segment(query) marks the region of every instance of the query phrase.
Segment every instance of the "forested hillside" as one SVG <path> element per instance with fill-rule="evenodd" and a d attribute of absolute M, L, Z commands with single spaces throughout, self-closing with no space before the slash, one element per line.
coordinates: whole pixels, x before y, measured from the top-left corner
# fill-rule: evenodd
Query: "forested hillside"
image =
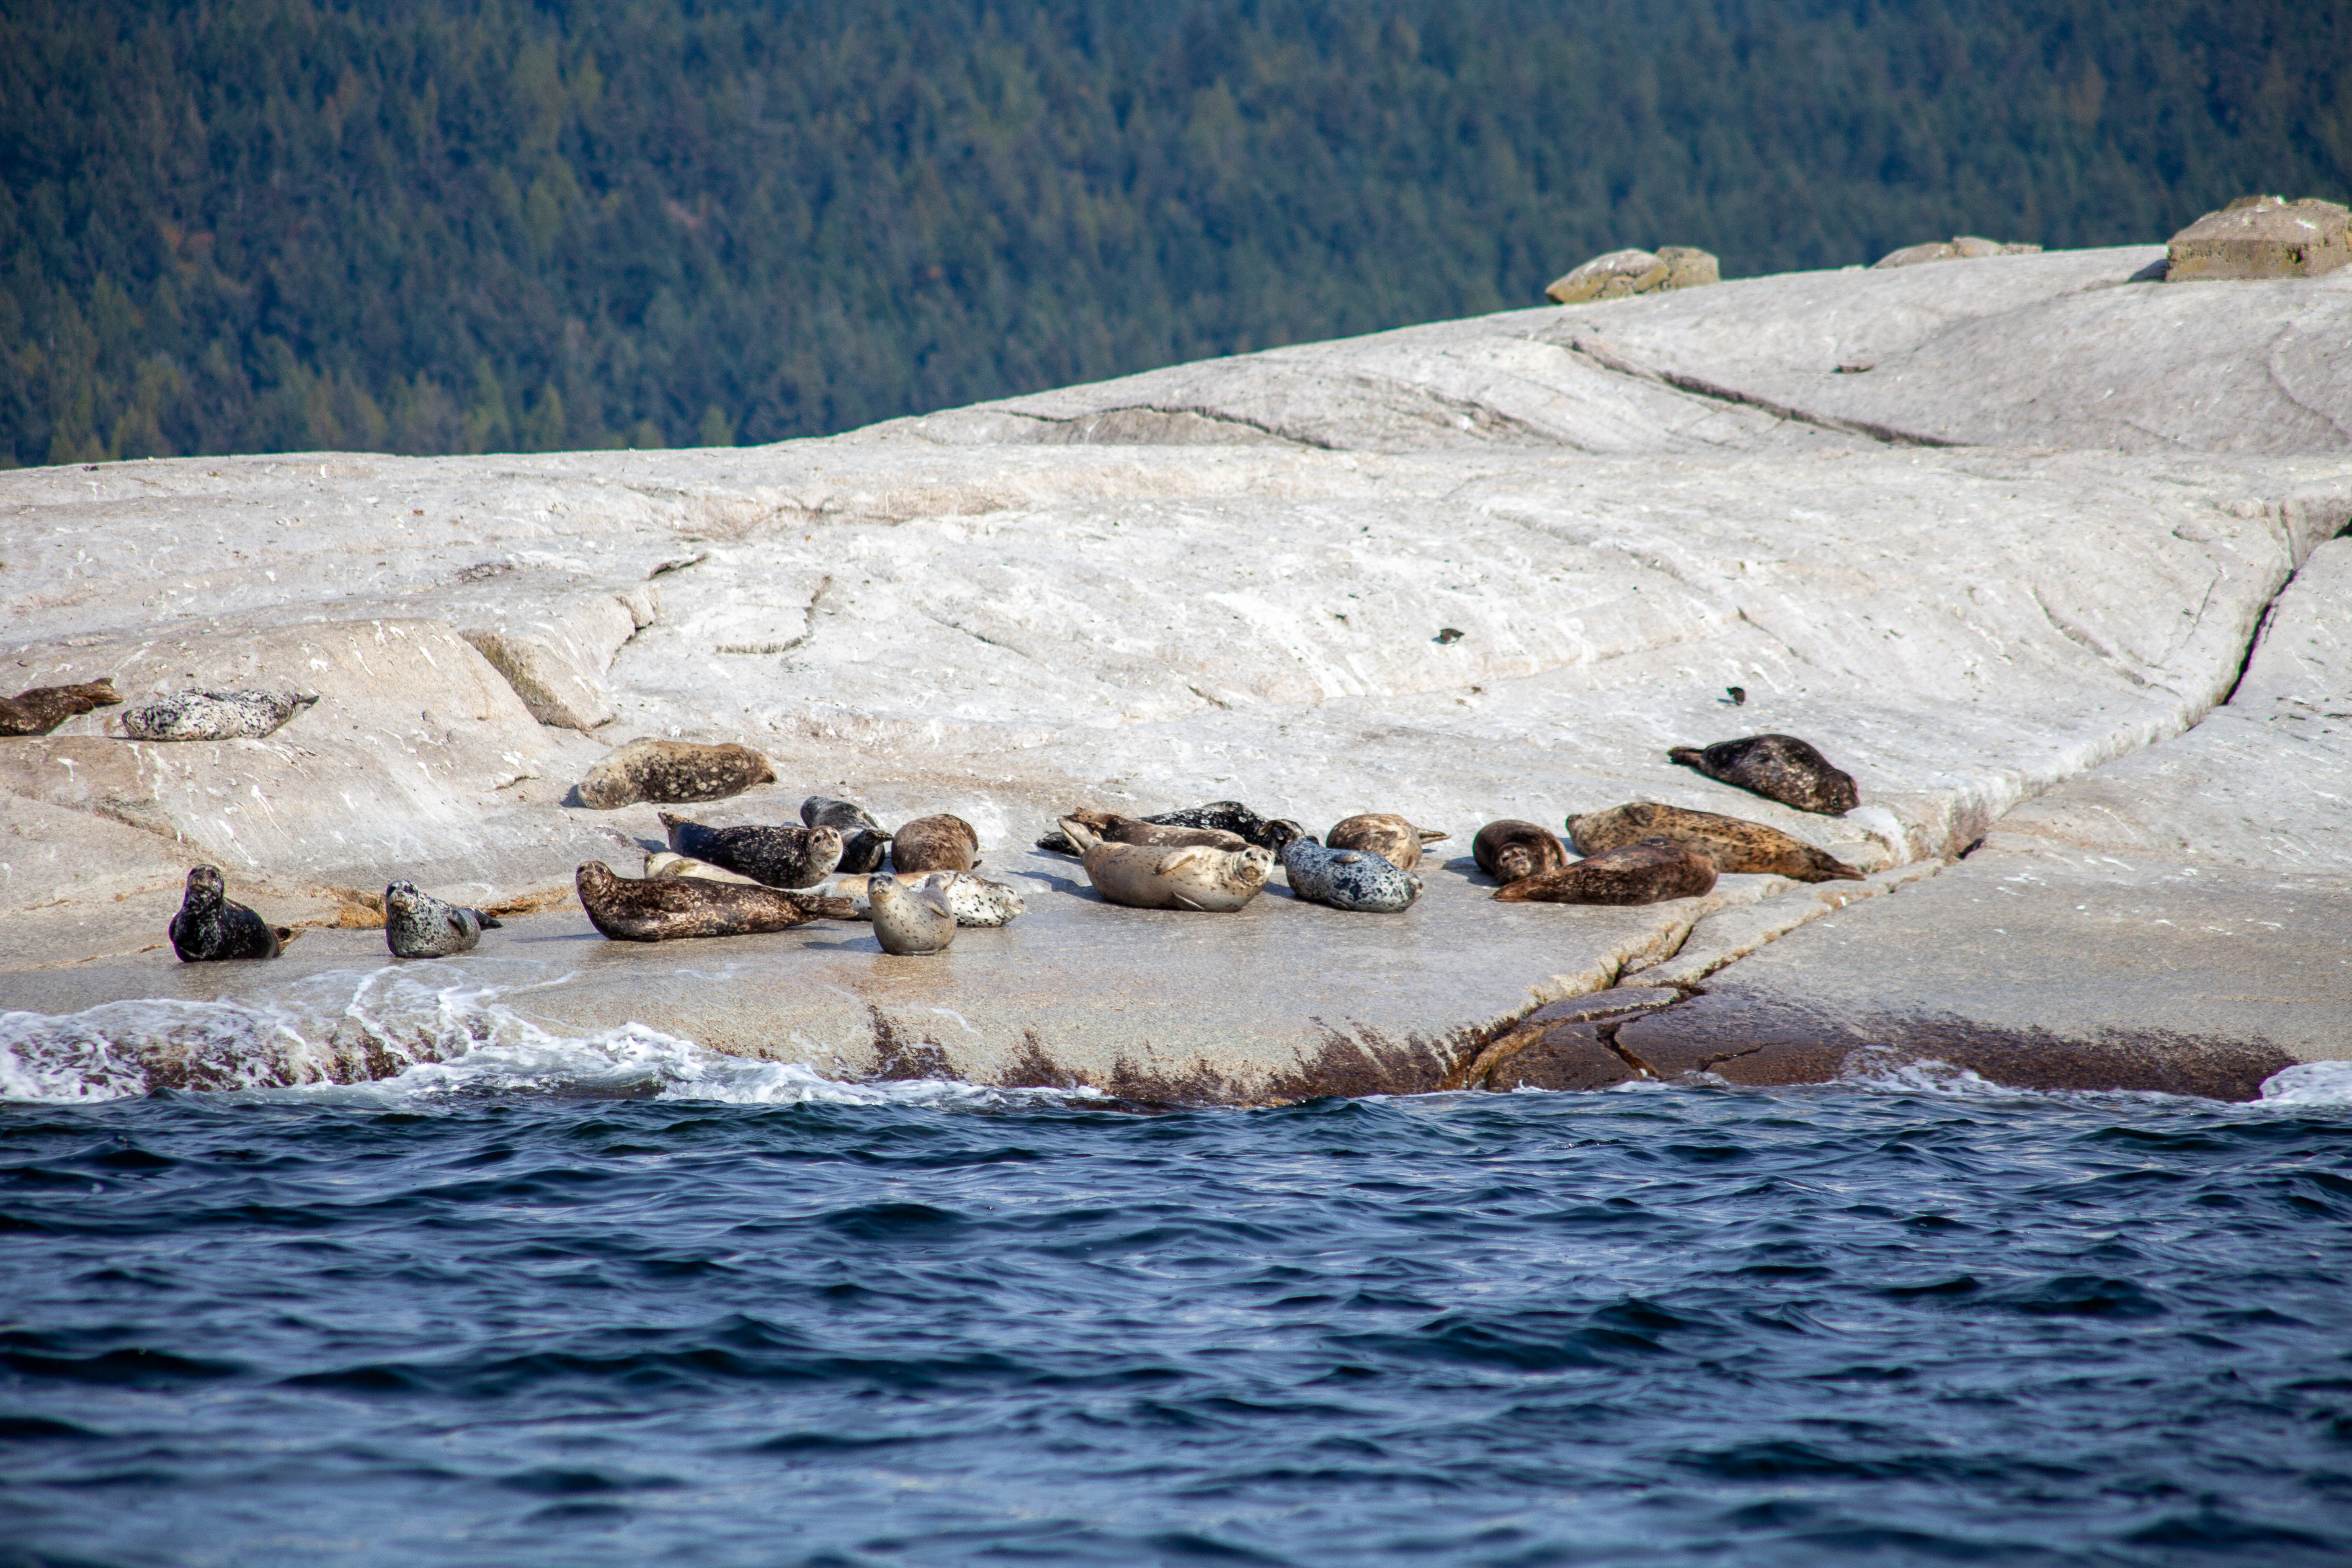
<path fill-rule="evenodd" d="M 1197 357 L 1538 302 L 1544 282 L 1588 255 L 1622 245 L 1696 244 L 1719 253 L 1727 275 L 1865 261 L 1897 246 L 1966 231 L 2063 247 L 2156 239 L 2242 191 L 2352 196 L 2352 5 L 2302 0 L 467 0 L 365 5 L 282 0 L 12 0 L 0 18 L 0 465 L 181 453 L 334 447 L 431 452 L 770 440 Z"/>

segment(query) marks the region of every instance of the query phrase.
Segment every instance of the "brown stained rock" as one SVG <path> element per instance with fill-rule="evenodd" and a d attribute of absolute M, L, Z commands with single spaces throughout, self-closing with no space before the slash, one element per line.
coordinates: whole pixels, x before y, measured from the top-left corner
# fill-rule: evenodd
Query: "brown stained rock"
<path fill-rule="evenodd" d="M 2167 282 L 2315 277 L 2352 262 L 2352 238 L 2347 238 L 2347 207 L 2312 198 L 2290 203 L 2275 196 L 2242 197 L 2220 212 L 2209 213 L 2174 236 L 2168 246 Z"/>
<path fill-rule="evenodd" d="M 1711 253 L 1691 247 L 1668 246 L 1660 247 L 1655 255 L 1667 268 L 1667 279 L 1658 287 L 1662 289 L 1679 289 L 1712 285 L 1721 280 L 1718 258 Z"/>
<path fill-rule="evenodd" d="M 1483 1087 L 1496 1091 L 1530 1088 L 1560 1091 L 1586 1091 L 1605 1089 L 1638 1079 L 1642 1075 L 1601 1039 L 1598 1026 L 1591 1023 L 1557 1024 L 1542 1031 L 1535 1039 L 1489 1069 Z"/>
<path fill-rule="evenodd" d="M 1667 246 L 1654 253 L 1633 247 L 1591 258 L 1550 284 L 1545 292 L 1555 304 L 1574 305 L 1712 284 L 1720 280 L 1719 262 L 1713 254 L 1690 247 Z"/>

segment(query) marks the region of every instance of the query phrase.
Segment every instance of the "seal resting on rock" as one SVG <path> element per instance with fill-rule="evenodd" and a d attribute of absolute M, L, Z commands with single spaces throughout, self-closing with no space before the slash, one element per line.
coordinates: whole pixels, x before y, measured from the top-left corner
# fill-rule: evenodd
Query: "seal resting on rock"
<path fill-rule="evenodd" d="M 1652 837 L 1662 837 L 1708 855 L 1722 873 L 1776 874 L 1804 882 L 1864 879 L 1864 873 L 1775 827 L 1726 816 L 1638 801 L 1599 812 L 1567 817 L 1565 825 L 1579 852 L 1590 856 Z"/>
<path fill-rule="evenodd" d="M 582 803 L 594 809 L 614 809 L 642 802 L 670 804 L 703 802 L 731 796 L 758 784 L 774 782 L 775 774 L 766 758 L 750 748 L 735 743 L 714 745 L 640 738 L 600 759 L 576 787 Z"/>
<path fill-rule="evenodd" d="M 764 886 L 721 883 L 691 877 L 668 877 L 639 880 L 619 878 L 600 861 L 579 866 L 575 880 L 579 900 L 595 928 L 610 940 L 641 942 L 761 933 L 786 930 L 819 918 L 846 919 L 851 912 L 848 900 L 786 891 Z"/>
<path fill-rule="evenodd" d="M 217 867 L 204 865 L 193 868 L 187 875 L 183 904 L 169 924 L 169 934 L 175 952 L 183 963 L 277 958 L 297 933 L 288 928 L 272 926 L 248 907 L 226 900 L 225 879 Z"/>
<path fill-rule="evenodd" d="M 1423 845 L 1450 837 L 1447 832 L 1417 828 L 1400 815 L 1375 813 L 1352 816 L 1337 824 L 1324 838 L 1330 848 L 1368 850 L 1381 857 L 1401 871 L 1410 872 L 1419 865 Z"/>
<path fill-rule="evenodd" d="M 1652 837 L 1588 857 L 1558 870 L 1532 876 L 1497 889 L 1491 897 L 1500 901 L 1537 901 L 1615 905 L 1640 905 L 1703 894 L 1712 889 L 1717 880 L 1717 866 L 1708 856 L 1662 837 Z"/>
<path fill-rule="evenodd" d="M 1475 837 L 1472 847 L 1474 860 L 1481 871 L 1506 884 L 1564 868 L 1569 862 L 1568 851 L 1556 835 L 1536 824 L 1517 819 L 1502 819 L 1485 825 Z"/>
<path fill-rule="evenodd" d="M 800 805 L 800 816 L 804 826 L 832 827 L 842 835 L 844 847 L 838 868 L 843 873 L 867 874 L 879 868 L 894 837 L 863 808 L 848 801 L 819 795 L 807 798 Z"/>
<path fill-rule="evenodd" d="M 1103 842 L 1083 823 L 1065 817 L 1059 826 L 1077 847 L 1091 883 L 1108 902 L 1137 908 L 1223 912 L 1238 910 L 1263 891 L 1276 860 L 1272 851 L 1254 845 L 1236 852 L 1193 846 L 1171 849 Z"/>
<path fill-rule="evenodd" d="M 1027 910 L 1024 898 L 1015 888 L 971 874 L 941 871 L 909 875 L 942 893 L 961 927 L 1002 927 Z M 891 874 L 865 875 L 836 875 L 822 881 L 815 891 L 852 900 L 856 919 L 869 919 L 870 887 L 873 882 L 889 879 Z"/>
<path fill-rule="evenodd" d="M 100 707 L 120 704 L 125 700 L 114 689 L 110 677 L 96 682 L 27 689 L 13 698 L 0 698 L 0 736 L 16 737 L 46 735 L 68 719 Z"/>
<path fill-rule="evenodd" d="M 1250 842 L 1238 834 L 1222 829 L 1170 825 L 1099 810 L 1079 809 L 1067 813 L 1068 818 L 1083 822 L 1103 841 L 1163 847 L 1204 847 L 1232 851 L 1248 847 Z M 1062 846 L 1060 852 L 1076 854 L 1076 849 L 1058 829 L 1037 841 L 1041 849 Z"/>
<path fill-rule="evenodd" d="M 959 924 L 943 891 L 933 883 L 934 873 L 911 882 L 887 876 L 872 878 L 869 889 L 869 916 L 883 951 L 893 955 L 924 955 L 944 951 L 954 942 Z"/>
<path fill-rule="evenodd" d="M 976 829 L 969 823 L 952 815 L 940 814 L 916 818 L 899 827 L 890 846 L 893 869 L 903 874 L 940 870 L 970 872 L 981 862 L 980 841 Z"/>
<path fill-rule="evenodd" d="M 666 812 L 656 814 L 674 852 L 743 875 L 771 889 L 803 889 L 811 887 L 835 869 L 842 850 L 842 836 L 835 828 L 760 825 L 711 828 Z"/>
<path fill-rule="evenodd" d="M 1239 802 L 1220 801 L 1128 820 L 1163 826 L 1220 831 L 1236 835 L 1247 842 L 1279 853 L 1291 840 L 1304 836 L 1304 828 L 1291 819 L 1266 819 Z M 1036 840 L 1036 847 L 1057 853 L 1076 855 L 1076 847 L 1056 828 Z M 1068 814 L 1088 823 L 1098 817 L 1108 818 L 1115 814 L 1082 810 Z"/>
<path fill-rule="evenodd" d="M 709 863 L 668 851 L 656 851 L 646 854 L 643 876 L 647 878 L 689 877 L 738 885 L 760 886 L 755 879 Z"/>
<path fill-rule="evenodd" d="M 1700 748 L 1676 747 L 1668 751 L 1668 761 L 1689 767 L 1710 778 L 1799 809 L 1823 815 L 1841 815 L 1858 805 L 1858 792 L 1853 776 L 1831 765 L 1816 748 L 1799 738 L 1783 734 L 1759 734 Z"/>
<path fill-rule="evenodd" d="M 393 955 L 403 958 L 445 957 L 475 949 L 484 929 L 499 929 L 499 921 L 477 910 L 450 904 L 422 893 L 409 881 L 389 883 L 384 891 L 384 928 L 387 945 Z"/>
<path fill-rule="evenodd" d="M 122 733 L 130 739 L 151 742 L 185 742 L 267 737 L 320 700 L 316 694 L 260 690 L 188 690 L 160 697 L 127 710 L 121 717 Z"/>
<path fill-rule="evenodd" d="M 1290 889 L 1297 898 L 1343 910 L 1396 913 L 1411 906 L 1423 888 L 1421 879 L 1369 850 L 1328 848 L 1307 837 L 1289 842 L 1281 854 Z"/>

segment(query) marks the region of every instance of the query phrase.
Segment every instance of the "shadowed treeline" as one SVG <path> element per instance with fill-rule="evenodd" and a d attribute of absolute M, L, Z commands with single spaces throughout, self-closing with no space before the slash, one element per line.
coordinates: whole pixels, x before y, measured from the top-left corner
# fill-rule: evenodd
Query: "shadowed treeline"
<path fill-rule="evenodd" d="M 2352 195 L 2352 12 L 2301 0 L 1932 0 L 1885 6 L 1867 0 L 1163 0 L 1159 4 L 814 0 L 456 0 L 388 7 L 263 0 L 19 0 L 0 16 L 0 465 L 181 453 L 336 447 L 429 452 L 763 441 L 1190 359 L 1536 302 L 1549 278 L 1606 247 L 1684 242 L 1717 251 L 1728 275 L 1866 261 L 1896 246 L 1966 231 L 2063 246 L 2155 239 L 2244 190 Z"/>

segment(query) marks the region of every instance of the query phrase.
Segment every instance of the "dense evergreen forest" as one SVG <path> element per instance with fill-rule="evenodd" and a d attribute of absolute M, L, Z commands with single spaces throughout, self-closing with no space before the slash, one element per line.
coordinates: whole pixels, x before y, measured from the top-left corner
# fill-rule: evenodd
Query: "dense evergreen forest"
<path fill-rule="evenodd" d="M 1719 253 L 1727 276 L 1869 260 L 1897 246 L 1965 231 L 2064 247 L 2157 239 L 2242 191 L 2352 196 L 2352 5 L 2312 0 L 419 0 L 401 5 L 278 0 L 11 0 L 0 18 L 0 465 L 241 450 L 343 448 L 430 452 L 764 441 L 1213 354 L 1533 303 L 1551 276 L 1619 245 L 1696 244 Z"/>

